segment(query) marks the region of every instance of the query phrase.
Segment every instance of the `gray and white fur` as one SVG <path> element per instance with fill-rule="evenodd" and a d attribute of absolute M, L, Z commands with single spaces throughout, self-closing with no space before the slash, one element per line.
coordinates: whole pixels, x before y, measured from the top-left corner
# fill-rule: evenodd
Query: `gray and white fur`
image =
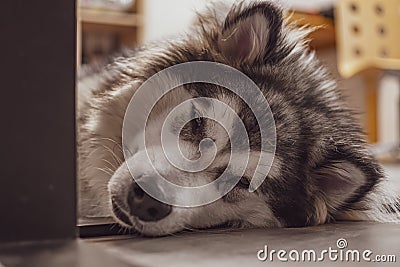
<path fill-rule="evenodd" d="M 247 1 L 230 5 L 218 3 L 209 6 L 207 10 L 198 14 L 196 21 L 188 33 L 178 38 L 150 44 L 135 50 L 127 50 L 105 63 L 82 73 L 79 80 L 78 133 L 80 204 L 80 214 L 87 216 L 108 216 L 112 214 L 119 223 L 143 234 L 156 236 L 194 228 L 205 228 L 223 224 L 233 227 L 297 227 L 322 224 L 338 220 L 371 220 L 383 222 L 400 222 L 400 207 L 398 193 L 385 177 L 381 167 L 369 151 L 362 131 L 337 89 L 335 83 L 307 45 L 308 28 L 300 28 L 284 19 L 283 10 L 271 1 Z M 252 194 L 246 189 L 260 153 L 260 130 L 251 112 L 241 99 L 228 90 L 209 84 L 193 84 L 177 88 L 159 102 L 149 121 L 150 137 L 154 140 L 149 150 L 156 167 L 175 182 L 185 185 L 212 182 L 226 166 L 229 155 L 228 138 L 221 127 L 211 120 L 201 119 L 187 125 L 181 133 L 182 147 L 187 158 L 195 158 L 198 153 L 198 143 L 205 138 L 211 138 L 218 146 L 217 160 L 204 172 L 193 174 L 178 172 L 166 163 L 160 150 L 159 131 L 166 115 L 177 105 L 185 100 L 204 96 L 220 100 L 232 107 L 245 124 L 250 139 L 251 159 L 244 175 L 234 189 L 221 199 L 204 206 L 193 208 L 171 207 L 160 217 L 138 213 L 129 198 L 142 194 L 135 184 L 127 168 L 122 152 L 122 123 L 127 105 L 139 86 L 154 74 L 170 66 L 190 61 L 209 61 L 222 63 L 234 67 L 252 79 L 261 90 L 272 110 L 276 126 L 277 142 L 275 158 L 271 169 L 262 185 Z M 141 163 L 144 156 L 143 148 L 138 147 L 129 160 L 138 163 L 134 168 L 146 175 L 151 175 L 151 168 Z M 203 107 L 202 113 L 208 113 L 212 107 Z M 220 116 L 223 123 L 228 124 L 230 119 Z"/>

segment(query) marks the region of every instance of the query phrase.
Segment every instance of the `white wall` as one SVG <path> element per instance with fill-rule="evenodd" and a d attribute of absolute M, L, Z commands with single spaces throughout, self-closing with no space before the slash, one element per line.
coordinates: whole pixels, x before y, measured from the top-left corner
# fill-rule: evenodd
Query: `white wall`
<path fill-rule="evenodd" d="M 378 127 L 379 131 L 378 134 L 380 142 L 387 143 L 399 142 L 399 112 L 400 90 L 399 86 L 400 80 L 396 77 L 387 75 L 382 78 L 380 85 L 378 97 Z"/>
<path fill-rule="evenodd" d="M 145 27 L 144 34 L 144 42 L 157 40 L 162 38 L 181 33 L 186 30 L 193 20 L 195 10 L 202 10 L 208 1 L 206 0 L 144 0 L 144 23 Z"/>

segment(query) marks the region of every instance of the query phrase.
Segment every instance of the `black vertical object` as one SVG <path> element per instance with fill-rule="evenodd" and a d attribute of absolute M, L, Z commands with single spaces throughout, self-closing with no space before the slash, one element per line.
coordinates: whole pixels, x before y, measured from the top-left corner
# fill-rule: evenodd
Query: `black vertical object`
<path fill-rule="evenodd" d="M 50 0 L 35 1 L 15 0 L 1 1 L 0 31 L 1 35 L 0 48 L 0 100 L 0 152 L 0 241 L 34 240 L 74 238 L 76 234 L 76 207 L 75 156 L 75 66 L 76 62 L 75 49 L 76 30 L 75 1 L 71 0 L 58 1 Z"/>

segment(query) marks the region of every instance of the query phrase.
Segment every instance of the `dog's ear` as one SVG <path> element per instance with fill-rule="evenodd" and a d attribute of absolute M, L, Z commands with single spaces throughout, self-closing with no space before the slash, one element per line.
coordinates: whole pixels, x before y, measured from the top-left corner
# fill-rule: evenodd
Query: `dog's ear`
<path fill-rule="evenodd" d="M 222 31 L 219 40 L 219 48 L 222 55 L 228 60 L 235 63 L 246 63 L 250 64 L 260 60 L 262 63 L 275 62 L 286 55 L 289 50 L 284 45 L 282 41 L 282 29 L 283 19 L 282 10 L 277 7 L 273 4 L 269 2 L 258 2 L 250 5 L 240 4 L 232 8 L 228 14 L 224 23 Z"/>
<path fill-rule="evenodd" d="M 314 184 L 316 187 L 316 192 L 325 202 L 329 212 L 333 212 L 345 205 L 351 203 L 357 199 L 359 195 L 364 193 L 363 190 L 368 187 L 368 181 L 366 175 L 361 168 L 356 166 L 352 163 L 345 161 L 331 161 L 317 168 L 313 173 Z"/>

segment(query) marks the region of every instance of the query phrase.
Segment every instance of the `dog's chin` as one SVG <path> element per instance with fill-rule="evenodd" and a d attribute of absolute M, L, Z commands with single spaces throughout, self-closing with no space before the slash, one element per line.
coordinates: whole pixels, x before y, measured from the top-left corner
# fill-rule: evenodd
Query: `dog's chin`
<path fill-rule="evenodd" d="M 182 227 L 178 225 L 174 226 L 170 226 L 170 225 L 165 226 L 159 223 L 143 223 L 145 224 L 140 223 L 136 223 L 133 227 L 134 230 L 138 232 L 142 235 L 150 237 L 157 237 L 175 234 L 184 230 L 184 227 Z"/>
<path fill-rule="evenodd" d="M 144 236 L 153 237 L 158 237 L 162 236 L 169 235 L 179 232 L 185 229 L 185 227 L 178 223 L 171 224 L 167 218 L 157 222 L 148 222 L 142 221 L 136 218 L 129 216 L 129 225 L 125 218 L 122 218 L 114 213 L 113 212 L 113 216 L 116 222 L 121 226 L 132 231 Z"/>
<path fill-rule="evenodd" d="M 117 223 L 123 227 L 141 235 L 149 237 L 159 237 L 163 236 L 170 235 L 187 230 L 191 231 L 197 229 L 196 230 L 230 228 L 228 229 L 236 228 L 240 228 L 245 226 L 242 222 L 234 220 L 230 220 L 225 222 L 215 222 L 214 224 L 210 223 L 204 225 L 188 226 L 185 226 L 184 222 L 180 223 L 174 220 L 175 222 L 168 218 L 162 220 L 157 222 L 146 222 L 130 216 L 129 221 L 130 225 L 125 222 L 125 217 L 122 221 L 115 213 L 113 216 Z"/>

